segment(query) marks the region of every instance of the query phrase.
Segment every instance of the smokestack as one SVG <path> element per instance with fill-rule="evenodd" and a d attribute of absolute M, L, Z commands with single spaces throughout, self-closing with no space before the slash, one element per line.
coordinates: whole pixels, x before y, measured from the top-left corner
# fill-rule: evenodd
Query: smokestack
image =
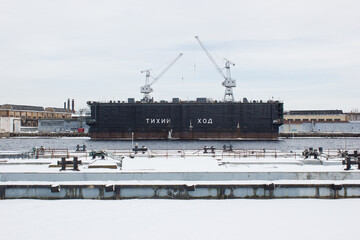
<path fill-rule="evenodd" d="M 72 99 L 72 112 L 75 113 L 74 104 L 75 104 L 74 99 Z"/>
<path fill-rule="evenodd" d="M 70 98 L 68 98 L 67 103 L 68 101 L 67 105 L 67 109 L 71 110 L 70 109 Z"/>
<path fill-rule="evenodd" d="M 64 102 L 64 109 L 66 109 L 66 102 Z"/>

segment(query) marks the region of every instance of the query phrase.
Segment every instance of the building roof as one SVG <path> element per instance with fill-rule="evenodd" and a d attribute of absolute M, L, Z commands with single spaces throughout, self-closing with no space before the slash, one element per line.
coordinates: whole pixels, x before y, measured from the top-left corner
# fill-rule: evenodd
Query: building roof
<path fill-rule="evenodd" d="M 0 108 L 3 110 L 7 110 L 20 111 L 34 111 L 41 112 L 45 111 L 43 107 L 37 106 L 20 105 L 8 104 L 4 104 L 3 106 L 2 104 Z"/>
<path fill-rule="evenodd" d="M 72 113 L 72 110 L 68 109 L 61 108 L 49 107 L 44 110 L 58 113 Z"/>
<path fill-rule="evenodd" d="M 292 110 L 287 113 L 289 115 L 330 115 L 339 114 L 343 114 L 343 111 L 341 110 L 296 110 Z"/>

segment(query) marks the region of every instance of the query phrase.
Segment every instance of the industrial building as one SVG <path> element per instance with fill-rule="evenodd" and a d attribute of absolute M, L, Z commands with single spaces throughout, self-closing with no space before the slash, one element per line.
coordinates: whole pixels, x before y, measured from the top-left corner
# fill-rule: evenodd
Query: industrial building
<path fill-rule="evenodd" d="M 40 119 L 39 121 L 38 128 L 38 132 L 41 133 L 54 133 L 73 132 L 83 132 L 88 133 L 89 127 L 86 123 L 86 119 L 82 117 L 74 117 L 76 118 L 60 119 Z"/>
<path fill-rule="evenodd" d="M 21 118 L 21 126 L 28 127 L 38 127 L 38 120 L 46 118 L 49 119 L 58 119 L 71 118 L 72 110 L 68 109 L 57 108 L 51 107 L 46 108 L 38 106 L 17 105 L 9 104 L 5 104 L 0 106 L 0 117 Z"/>
<path fill-rule="evenodd" d="M 72 116 L 75 111 L 74 107 L 75 105 L 73 98 L 70 109 L 70 99 L 68 99 L 67 104 L 64 101 L 64 108 L 50 107 L 45 108 L 40 106 L 21 105 L 11 104 L 6 104 L 0 105 L 0 132 L 7 133 L 30 132 L 38 132 L 39 121 L 43 120 L 59 122 L 63 122 L 60 125 L 66 126 L 66 130 L 74 129 L 75 125 L 81 127 L 86 124 L 78 124 L 79 120 L 78 119 L 72 120 Z M 75 122 L 73 127 L 68 127 L 66 122 Z M 48 125 L 57 125 L 48 123 Z M 77 131 L 79 127 L 76 127 Z"/>
<path fill-rule="evenodd" d="M 21 124 L 20 125 L 21 120 L 20 118 L 8 117 L 0 117 L 0 133 L 7 133 L 20 132 L 20 128 Z"/>
<path fill-rule="evenodd" d="M 309 122 L 347 122 L 349 121 L 349 117 L 346 113 L 345 115 L 342 110 L 302 110 L 298 111 L 293 111 L 285 112 L 284 115 L 284 123 L 290 122 L 294 123 Z"/>
<path fill-rule="evenodd" d="M 289 111 L 284 113 L 284 124 L 279 128 L 280 133 L 309 133 L 313 132 L 324 133 L 360 133 L 360 121 L 355 121 L 358 119 L 356 114 L 345 113 L 341 110 L 303 110 L 299 111 Z"/>

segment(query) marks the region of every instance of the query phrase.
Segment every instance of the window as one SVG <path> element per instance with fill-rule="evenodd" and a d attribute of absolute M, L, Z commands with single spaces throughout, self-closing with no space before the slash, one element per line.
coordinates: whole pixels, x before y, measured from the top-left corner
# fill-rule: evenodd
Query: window
<path fill-rule="evenodd" d="M 326 119 L 326 121 L 334 121 L 331 119 Z"/>

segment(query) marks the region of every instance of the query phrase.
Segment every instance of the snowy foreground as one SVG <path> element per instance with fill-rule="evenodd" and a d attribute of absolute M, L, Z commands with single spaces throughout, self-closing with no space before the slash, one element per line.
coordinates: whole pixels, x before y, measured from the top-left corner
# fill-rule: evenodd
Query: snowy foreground
<path fill-rule="evenodd" d="M 42 200 L 8 200 L 0 201 L 0 213 L 1 239 L 143 239 L 297 239 L 301 240 L 310 239 L 360 239 L 356 230 L 358 216 L 360 215 L 360 199 L 326 200 L 303 199 L 301 200 L 287 199 L 285 200 L 130 200 L 114 201 L 84 200 L 60 200 L 56 201 Z"/>

